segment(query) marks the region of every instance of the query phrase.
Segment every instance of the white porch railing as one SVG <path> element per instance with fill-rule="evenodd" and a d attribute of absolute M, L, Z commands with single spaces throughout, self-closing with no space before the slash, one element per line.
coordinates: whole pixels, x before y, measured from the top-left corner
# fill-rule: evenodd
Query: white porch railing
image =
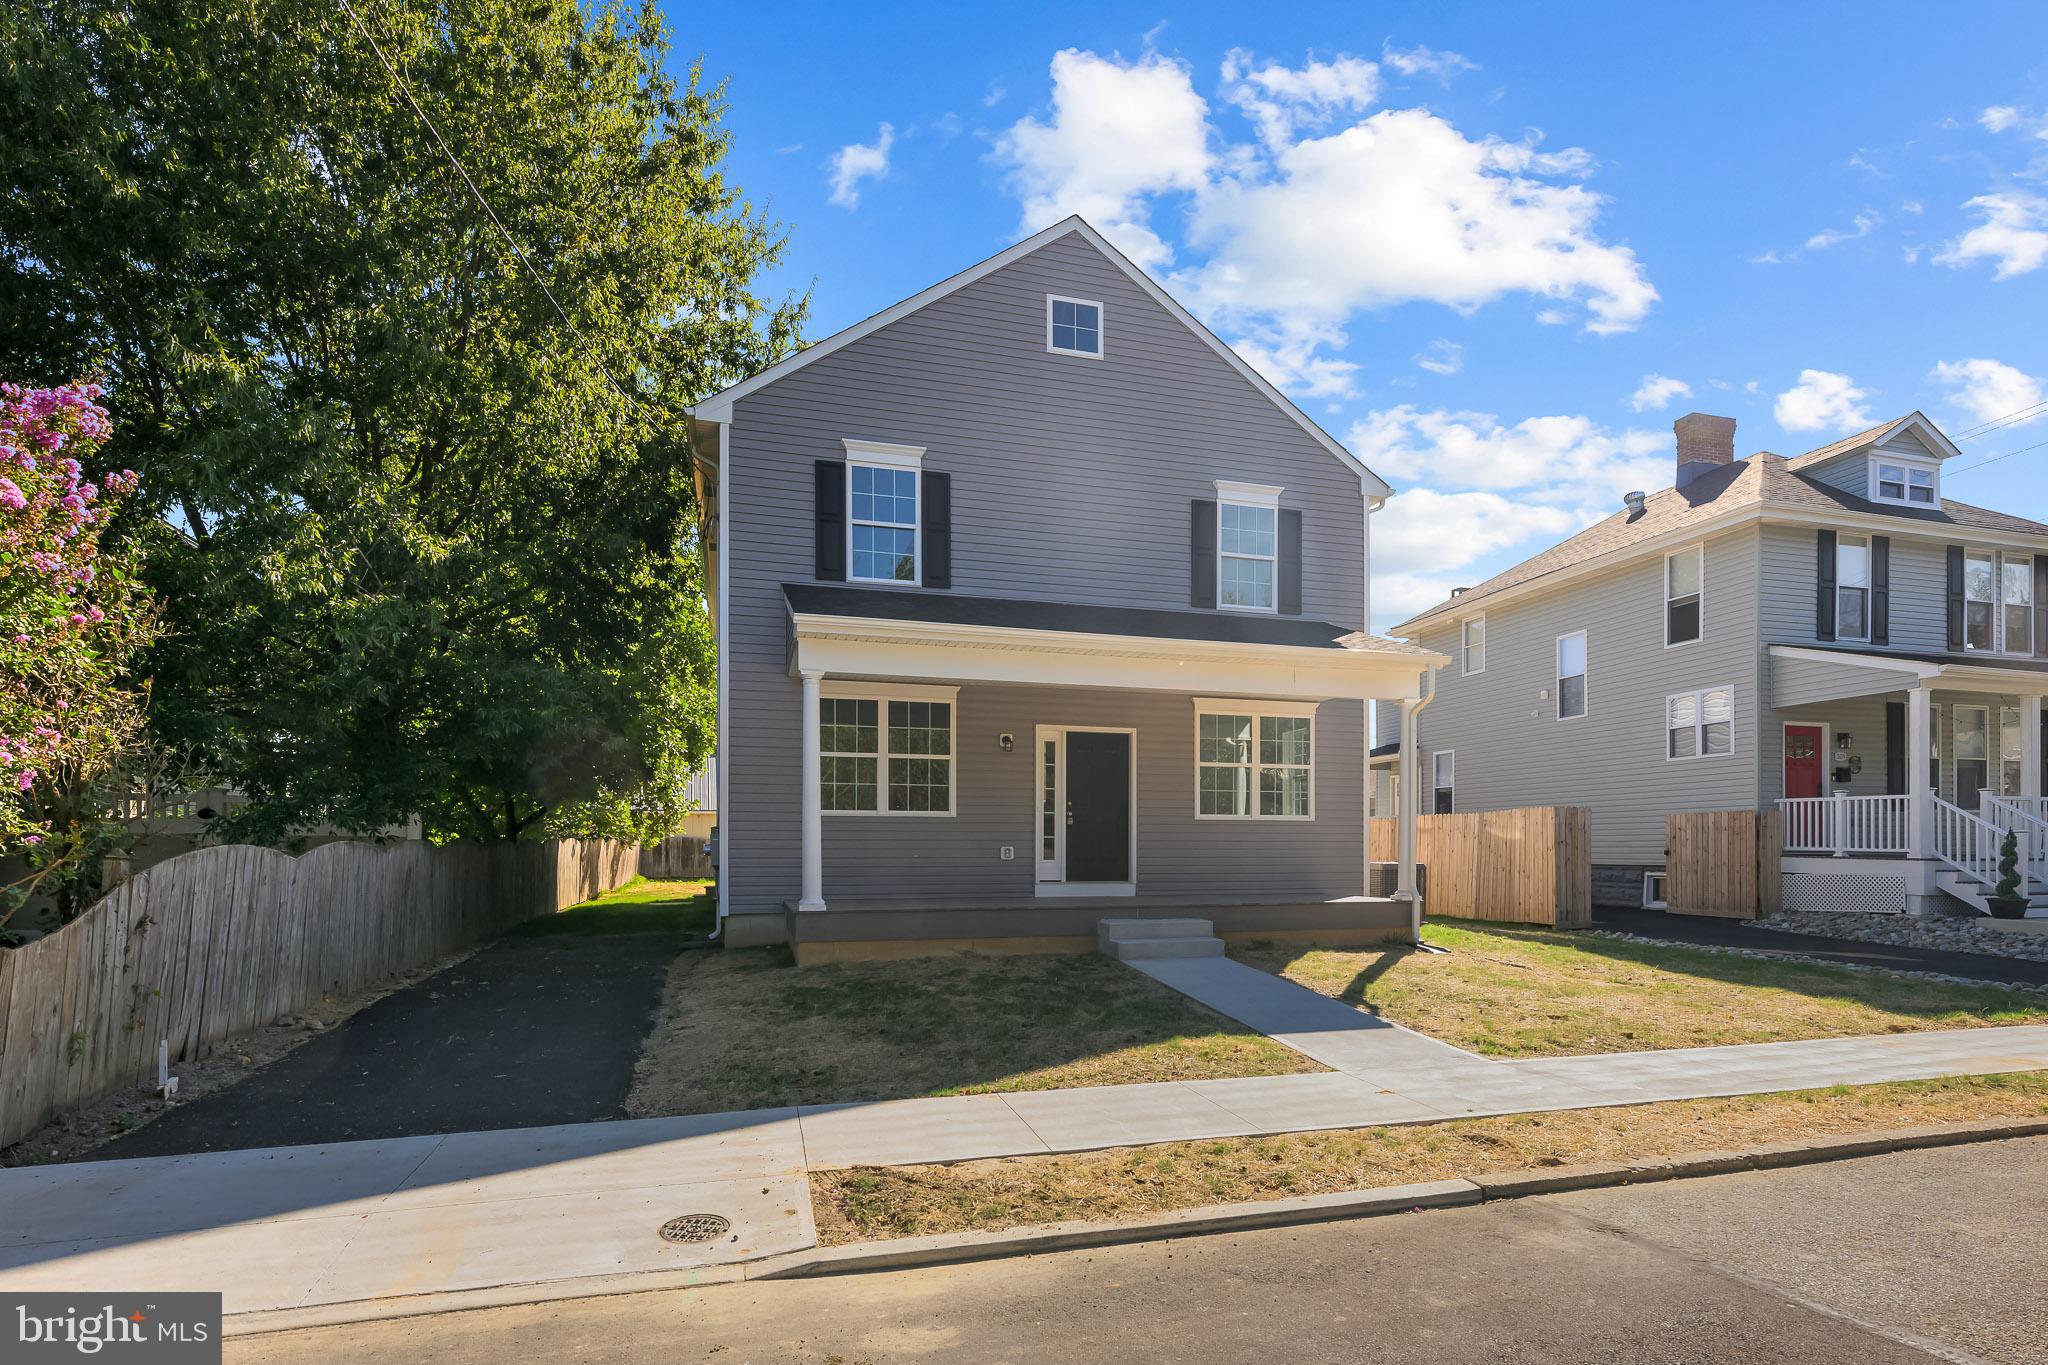
<path fill-rule="evenodd" d="M 2018 843 L 2022 866 L 2030 880 L 2048 881 L 2048 818 L 2044 818 L 2043 808 L 2048 798 L 2036 797 L 2001 796 L 1985 790 L 1980 796 L 1980 813 L 2002 832 L 2015 832 L 2020 836 Z"/>
<path fill-rule="evenodd" d="M 1967 811 L 1937 796 L 1930 795 L 1934 829 L 1934 852 L 1937 860 L 1988 888 L 1995 887 L 1998 880 L 1997 867 L 1999 852 L 2006 831 L 1982 814 Z M 2018 841 L 2023 849 L 2028 840 L 2022 833 Z"/>
<path fill-rule="evenodd" d="M 1907 795 L 1854 796 L 1840 795 L 1780 799 L 1778 805 L 1783 815 L 1785 851 L 1836 855 L 1901 854 L 1908 852 L 1909 799 Z"/>

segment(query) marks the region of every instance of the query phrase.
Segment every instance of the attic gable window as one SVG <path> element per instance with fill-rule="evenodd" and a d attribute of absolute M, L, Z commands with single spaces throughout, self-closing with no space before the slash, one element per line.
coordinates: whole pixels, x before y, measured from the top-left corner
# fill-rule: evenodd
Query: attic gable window
<path fill-rule="evenodd" d="M 1874 501 L 1914 506 L 1935 506 L 1938 501 L 1938 471 L 1934 466 L 1883 459 L 1875 460 Z"/>
<path fill-rule="evenodd" d="M 1104 355 L 1103 306 L 1101 302 L 1047 295 L 1047 349 L 1050 353 L 1099 359 Z"/>

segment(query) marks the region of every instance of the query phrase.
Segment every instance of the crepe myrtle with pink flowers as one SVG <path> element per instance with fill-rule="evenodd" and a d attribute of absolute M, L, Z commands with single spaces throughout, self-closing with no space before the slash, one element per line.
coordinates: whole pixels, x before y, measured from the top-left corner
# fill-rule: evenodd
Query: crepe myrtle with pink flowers
<path fill-rule="evenodd" d="M 0 384 L 0 855 L 16 855 L 29 869 L 0 891 L 0 927 L 33 890 L 75 874 L 94 841 L 91 803 L 83 797 L 134 743 L 142 723 L 141 696 L 123 681 L 124 664 L 152 632 L 148 605 L 119 554 L 106 550 L 101 540 L 117 507 L 137 486 L 134 472 L 89 469 L 113 431 L 96 384 L 74 383 L 52 389 Z"/>

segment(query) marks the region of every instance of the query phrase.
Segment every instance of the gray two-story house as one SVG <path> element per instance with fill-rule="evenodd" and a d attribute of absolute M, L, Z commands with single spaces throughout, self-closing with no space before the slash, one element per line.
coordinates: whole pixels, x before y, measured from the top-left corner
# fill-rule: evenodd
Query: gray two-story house
<path fill-rule="evenodd" d="M 1406 930 L 1408 910 L 1369 891 L 1364 832 L 1368 700 L 1417 698 L 1433 656 L 1423 648 L 1366 635 L 1369 517 L 1392 490 L 1081 220 L 1069 219 L 700 403 L 692 412 L 719 657 L 720 919 L 727 943 L 791 942 L 802 962 L 975 947 L 1024 952 L 1088 947 L 1101 917 L 1205 914 L 1220 933 L 1372 938 Z"/>
<path fill-rule="evenodd" d="M 2048 692 L 2048 525 L 1943 497 L 1943 467 L 1958 449 L 1917 411 L 1791 459 L 1765 452 L 1734 460 L 1734 420 L 1694 413 L 1677 421 L 1674 487 L 1630 496 L 1610 518 L 1396 626 L 1396 632 L 1454 659 L 1415 725 L 1424 809 L 1471 811 L 1542 803 L 1591 807 L 1596 901 L 1654 905 L 1662 900 L 1666 816 L 1673 812 L 1776 808 L 1783 812 L 1787 907 L 1926 911 L 1957 900 L 1982 908 L 2004 832 L 2017 832 L 2037 882 L 2048 874 L 2048 826 L 2042 819 L 2042 699 Z M 1384 752 L 1398 729 L 1391 708 L 1377 715 Z"/>

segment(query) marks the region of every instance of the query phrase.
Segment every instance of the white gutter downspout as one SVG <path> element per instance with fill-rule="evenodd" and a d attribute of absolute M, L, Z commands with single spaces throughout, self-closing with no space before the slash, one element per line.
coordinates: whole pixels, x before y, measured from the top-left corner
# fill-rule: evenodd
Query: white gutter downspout
<path fill-rule="evenodd" d="M 1394 899 L 1408 902 L 1411 923 L 1411 944 L 1422 946 L 1423 897 L 1417 886 L 1416 866 L 1419 783 L 1416 778 L 1416 721 L 1419 713 L 1433 701 L 1436 688 L 1436 665 L 1428 669 L 1426 690 L 1420 699 L 1402 702 L 1399 761 L 1400 787 L 1398 841 L 1398 881 Z"/>

